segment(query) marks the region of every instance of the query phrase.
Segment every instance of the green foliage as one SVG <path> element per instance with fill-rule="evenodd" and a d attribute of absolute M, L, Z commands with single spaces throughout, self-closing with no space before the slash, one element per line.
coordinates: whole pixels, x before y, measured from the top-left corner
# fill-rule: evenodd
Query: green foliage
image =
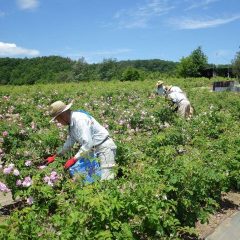
<path fill-rule="evenodd" d="M 199 47 L 193 51 L 189 56 L 181 59 L 179 64 L 177 67 L 177 74 L 182 77 L 186 78 L 187 77 L 201 77 L 204 70 L 207 64 L 207 57 L 203 52 L 201 48 L 202 47 Z"/>
<path fill-rule="evenodd" d="M 98 65 L 97 72 L 100 80 L 107 81 L 112 80 L 113 78 L 118 76 L 118 70 L 117 63 L 116 59 L 104 59 L 102 63 Z"/>
<path fill-rule="evenodd" d="M 239 79 L 240 73 L 240 51 L 238 51 L 235 56 L 235 57 L 232 62 L 233 72 Z"/>
<path fill-rule="evenodd" d="M 20 208 L 13 209 L 8 219 L 0 225 L 0 239 L 33 239 L 183 239 L 183 235 L 193 234 L 195 222 L 199 220 L 206 222 L 210 213 L 218 208 L 222 191 L 240 190 L 240 154 L 239 113 L 240 99 L 238 93 L 224 92 L 211 92 L 208 86 L 212 83 L 206 78 L 191 78 L 187 83 L 184 79 L 170 78 L 165 82 L 179 86 L 186 91 L 192 104 L 195 108 L 195 114 L 191 121 L 182 120 L 170 109 L 163 98 L 152 95 L 156 80 L 143 81 L 109 82 L 102 81 L 60 84 L 11 87 L 13 86 L 1 86 L 0 101 L 1 105 L 0 120 L 0 143 L 2 167 L 0 178 L 11 190 L 15 199 L 22 198 L 22 204 Z M 63 170 L 63 165 L 68 157 L 73 155 L 77 149 L 73 149 L 68 156 L 61 157 L 44 169 L 38 169 L 45 157 L 55 152 L 66 138 L 67 128 L 57 126 L 49 123 L 50 118 L 47 113 L 49 104 L 60 99 L 67 102 L 68 98 L 75 99 L 73 109 L 84 109 L 89 112 L 101 123 L 109 129 L 117 145 L 117 178 L 111 181 L 98 181 L 93 184 L 84 184 L 82 175 L 72 179 L 67 172 Z M 19 170 L 19 175 L 4 174 L 4 169 L 10 164 L 14 164 L 14 168 Z M 16 186 L 16 180 L 23 180 L 29 176 L 33 182 L 28 186 Z M 58 177 L 54 184 L 46 179 L 56 171 Z M 29 160 L 33 163 L 29 166 L 25 164 Z M 34 202 L 29 202 L 30 196 Z"/>
<path fill-rule="evenodd" d="M 28 59 L 0 58 L 0 84 L 8 84 L 19 85 L 40 83 L 61 82 L 73 82 L 99 80 L 105 81 L 114 80 L 120 80 L 127 70 L 128 68 L 133 69 L 141 75 L 141 78 L 151 77 L 152 73 L 161 74 L 168 74 L 172 75 L 176 65 L 174 62 L 155 59 L 151 60 L 140 60 L 118 61 L 115 59 L 104 59 L 101 63 L 91 64 L 87 63 L 83 57 L 76 61 L 70 59 L 57 56 L 50 56 L 48 57 L 40 57 Z M 138 78 L 136 73 L 133 74 L 133 79 Z M 131 73 L 128 77 L 130 77 Z"/>
<path fill-rule="evenodd" d="M 138 70 L 134 68 L 130 67 L 126 68 L 123 72 L 121 77 L 121 81 L 132 81 L 139 80 L 140 78 L 140 74 Z"/>

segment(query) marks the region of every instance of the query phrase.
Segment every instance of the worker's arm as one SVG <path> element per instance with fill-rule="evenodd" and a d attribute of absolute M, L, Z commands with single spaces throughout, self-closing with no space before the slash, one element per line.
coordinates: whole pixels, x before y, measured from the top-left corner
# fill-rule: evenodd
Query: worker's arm
<path fill-rule="evenodd" d="M 93 145 L 92 130 L 91 126 L 92 122 L 90 119 L 86 120 L 85 118 L 85 120 L 77 122 L 76 123 L 76 129 L 75 136 L 78 142 L 80 142 L 81 146 L 79 150 L 75 155 L 75 156 L 67 160 L 64 166 L 65 169 L 67 169 L 76 163 L 78 159 L 86 154 L 92 149 Z"/>
<path fill-rule="evenodd" d="M 92 148 L 94 143 L 93 140 L 93 136 L 92 123 L 91 119 L 87 119 L 87 120 L 77 122 L 77 128 L 76 137 L 80 143 L 81 145 L 81 147 L 74 157 L 77 159 L 81 157 L 80 156 L 88 153 Z"/>
<path fill-rule="evenodd" d="M 56 154 L 50 156 L 46 159 L 45 160 L 46 163 L 49 164 L 55 161 L 55 158 L 58 156 L 64 155 L 65 151 L 66 152 L 74 145 L 75 141 L 70 135 L 67 138 L 67 139 L 62 148 L 59 148 L 61 149 L 56 152 L 58 153 L 54 153 Z"/>

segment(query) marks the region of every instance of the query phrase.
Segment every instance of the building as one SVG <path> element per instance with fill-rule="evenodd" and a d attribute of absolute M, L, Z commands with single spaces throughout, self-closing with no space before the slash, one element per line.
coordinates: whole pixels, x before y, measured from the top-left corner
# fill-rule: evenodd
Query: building
<path fill-rule="evenodd" d="M 234 81 L 217 81 L 219 82 L 214 82 L 213 85 L 213 91 L 221 92 L 222 91 L 231 91 L 240 92 L 240 84 L 238 82 Z"/>

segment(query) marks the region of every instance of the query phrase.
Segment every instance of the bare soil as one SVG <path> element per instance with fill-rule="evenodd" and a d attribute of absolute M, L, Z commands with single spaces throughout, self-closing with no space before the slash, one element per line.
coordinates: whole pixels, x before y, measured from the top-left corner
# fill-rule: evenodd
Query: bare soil
<path fill-rule="evenodd" d="M 218 211 L 214 214 L 209 217 L 209 222 L 205 224 L 202 224 L 199 222 L 196 223 L 196 229 L 199 235 L 199 239 L 204 239 L 212 233 L 213 233 L 217 226 L 222 223 L 225 219 L 229 217 L 236 212 L 240 210 L 240 193 L 236 192 L 227 192 L 229 193 L 224 193 L 222 196 L 222 202 L 220 206 L 220 210 Z"/>

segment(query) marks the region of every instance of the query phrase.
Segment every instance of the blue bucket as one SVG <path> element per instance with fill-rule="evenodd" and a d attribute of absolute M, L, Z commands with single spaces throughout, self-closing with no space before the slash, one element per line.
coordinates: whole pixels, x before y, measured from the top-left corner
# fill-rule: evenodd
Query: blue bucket
<path fill-rule="evenodd" d="M 101 178 L 101 171 L 99 162 L 98 162 L 95 160 L 91 160 L 84 158 L 80 158 L 74 165 L 69 168 L 69 172 L 72 178 L 75 174 L 81 174 L 85 177 L 84 182 L 87 183 L 92 183 L 98 179 Z"/>

